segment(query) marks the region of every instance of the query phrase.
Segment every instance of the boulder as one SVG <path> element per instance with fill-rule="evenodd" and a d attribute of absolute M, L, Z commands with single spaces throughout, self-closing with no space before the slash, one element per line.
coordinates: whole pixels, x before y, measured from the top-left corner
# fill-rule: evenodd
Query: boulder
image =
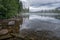
<path fill-rule="evenodd" d="M 8 25 L 15 25 L 15 21 L 10 21 L 9 20 Z"/>
<path fill-rule="evenodd" d="M 8 33 L 8 30 L 7 29 L 3 29 L 1 30 L 0 31 L 0 35 L 4 35 Z"/>

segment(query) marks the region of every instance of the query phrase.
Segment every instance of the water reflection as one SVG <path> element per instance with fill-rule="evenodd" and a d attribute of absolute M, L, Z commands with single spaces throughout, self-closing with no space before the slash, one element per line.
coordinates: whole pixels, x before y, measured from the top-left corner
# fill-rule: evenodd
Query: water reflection
<path fill-rule="evenodd" d="M 56 15 L 54 16 L 55 18 L 60 20 L 60 15 Z"/>
<path fill-rule="evenodd" d="M 60 20 L 53 17 L 50 17 L 46 16 L 48 17 L 44 16 L 34 15 L 30 15 L 29 20 L 33 20 L 38 19 L 39 20 L 46 21 L 54 23 L 60 23 Z"/>
<path fill-rule="evenodd" d="M 44 30 L 56 32 L 53 34 L 58 37 L 60 37 L 60 20 L 53 17 L 47 16 L 46 16 L 34 15 L 36 14 L 32 15 L 30 15 L 28 20 L 28 18 L 25 18 L 22 25 L 22 26 L 20 30 L 28 29 L 26 30 L 29 30 L 27 31 L 32 30 L 36 31 L 41 30 L 39 31 Z"/>

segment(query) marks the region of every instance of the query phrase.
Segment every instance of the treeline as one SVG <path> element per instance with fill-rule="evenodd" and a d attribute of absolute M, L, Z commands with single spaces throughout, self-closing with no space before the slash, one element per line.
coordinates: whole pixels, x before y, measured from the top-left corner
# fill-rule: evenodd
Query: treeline
<path fill-rule="evenodd" d="M 0 19 L 4 19 L 13 17 L 14 16 L 21 12 L 22 6 L 22 2 L 20 1 L 19 3 L 19 0 L 0 0 Z"/>
<path fill-rule="evenodd" d="M 60 10 L 56 9 L 51 9 L 53 10 L 47 10 L 46 12 L 46 10 L 42 12 L 44 12 L 47 13 L 45 12 L 50 13 L 60 13 Z"/>
<path fill-rule="evenodd" d="M 53 9 L 49 10 L 45 10 L 37 11 L 36 13 L 40 12 L 41 13 L 60 13 L 60 9 Z"/>
<path fill-rule="evenodd" d="M 22 12 L 26 13 L 29 12 L 29 8 L 24 8 Z"/>

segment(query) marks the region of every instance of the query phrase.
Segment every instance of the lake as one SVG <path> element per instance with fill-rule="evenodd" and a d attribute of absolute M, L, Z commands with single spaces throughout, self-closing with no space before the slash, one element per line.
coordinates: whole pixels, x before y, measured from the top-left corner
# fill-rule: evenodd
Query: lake
<path fill-rule="evenodd" d="M 60 14 L 58 13 L 24 13 L 23 15 L 27 16 L 28 15 L 29 15 L 29 19 L 28 17 L 24 18 L 22 19 L 24 19 L 23 22 L 23 23 L 20 30 L 22 31 L 22 30 L 26 31 L 23 29 L 29 30 L 40 31 L 38 30 L 42 31 L 41 30 L 53 31 L 54 32 L 54 36 L 59 37 L 60 37 L 60 16 L 59 18 Z"/>

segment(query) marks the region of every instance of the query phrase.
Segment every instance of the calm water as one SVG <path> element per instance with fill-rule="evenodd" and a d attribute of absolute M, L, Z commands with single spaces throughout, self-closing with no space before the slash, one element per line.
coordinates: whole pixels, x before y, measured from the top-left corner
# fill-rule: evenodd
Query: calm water
<path fill-rule="evenodd" d="M 36 30 L 34 31 L 41 30 L 47 30 L 55 32 L 55 34 L 54 35 L 58 37 L 60 37 L 60 19 L 59 21 L 60 16 L 59 18 L 60 14 L 59 13 L 25 13 L 23 14 L 27 16 L 29 14 L 29 18 L 24 18 L 22 26 L 20 30 L 26 29 L 31 30 Z"/>

